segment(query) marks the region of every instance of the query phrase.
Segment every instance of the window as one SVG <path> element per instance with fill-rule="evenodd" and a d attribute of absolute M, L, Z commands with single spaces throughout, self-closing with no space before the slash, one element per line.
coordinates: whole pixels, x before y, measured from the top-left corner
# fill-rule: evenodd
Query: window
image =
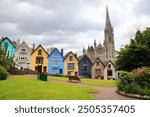
<path fill-rule="evenodd" d="M 111 64 L 110 65 L 109 63 L 108 68 L 111 68 Z"/>
<path fill-rule="evenodd" d="M 56 69 L 54 67 L 52 70 L 52 74 L 56 74 Z"/>
<path fill-rule="evenodd" d="M 25 49 L 22 49 L 22 51 L 25 51 Z"/>
<path fill-rule="evenodd" d="M 69 61 L 73 61 L 73 56 L 69 56 Z"/>
<path fill-rule="evenodd" d="M 88 67 L 87 66 L 83 66 L 82 69 L 83 74 L 84 72 L 88 72 Z"/>
<path fill-rule="evenodd" d="M 52 65 L 55 66 L 59 66 L 59 61 L 57 60 L 53 60 Z"/>
<path fill-rule="evenodd" d="M 43 57 L 36 57 L 36 64 L 43 64 Z"/>
<path fill-rule="evenodd" d="M 68 66 L 67 66 L 69 70 L 71 70 L 76 69 L 74 67 L 74 63 L 68 63 Z"/>
<path fill-rule="evenodd" d="M 56 51 L 54 54 L 54 57 L 57 57 L 58 55 L 58 53 Z"/>
<path fill-rule="evenodd" d="M 38 50 L 38 55 L 42 55 L 42 50 Z"/>
<path fill-rule="evenodd" d="M 110 68 L 107 72 L 108 76 L 112 76 L 113 74 L 111 69 Z"/>
<path fill-rule="evenodd" d="M 99 66 L 99 62 L 97 60 L 96 65 L 97 66 Z"/>
<path fill-rule="evenodd" d="M 19 55 L 19 59 L 22 60 L 26 60 L 27 58 L 27 53 L 20 53 Z"/>
<path fill-rule="evenodd" d="M 101 71 L 100 69 L 96 69 L 95 71 L 96 75 L 100 75 Z"/>

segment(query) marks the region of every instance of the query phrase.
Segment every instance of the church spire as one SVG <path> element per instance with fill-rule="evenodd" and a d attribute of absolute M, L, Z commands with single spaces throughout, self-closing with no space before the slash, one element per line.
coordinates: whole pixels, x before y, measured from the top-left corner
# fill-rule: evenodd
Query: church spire
<path fill-rule="evenodd" d="M 112 28 L 112 27 L 109 15 L 108 6 L 106 4 L 106 18 L 105 29 L 109 29 Z"/>
<path fill-rule="evenodd" d="M 94 48 L 96 48 L 97 44 L 95 39 L 94 42 Z"/>

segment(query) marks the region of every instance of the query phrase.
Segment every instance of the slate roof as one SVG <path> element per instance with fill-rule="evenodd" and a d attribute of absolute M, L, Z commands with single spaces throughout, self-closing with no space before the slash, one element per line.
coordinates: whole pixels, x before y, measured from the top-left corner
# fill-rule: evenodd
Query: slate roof
<path fill-rule="evenodd" d="M 84 57 L 88 57 L 86 58 L 90 60 L 89 61 L 93 64 L 93 63 L 87 55 L 82 55 L 78 57 L 79 63 Z"/>

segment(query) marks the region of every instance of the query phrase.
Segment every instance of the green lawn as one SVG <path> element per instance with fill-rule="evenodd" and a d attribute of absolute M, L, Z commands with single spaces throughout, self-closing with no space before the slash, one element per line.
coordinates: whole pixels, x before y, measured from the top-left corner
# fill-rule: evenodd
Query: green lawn
<path fill-rule="evenodd" d="M 81 83 L 82 81 L 85 85 L 86 84 L 97 86 L 108 87 L 116 87 L 116 81 L 112 80 L 106 80 L 92 79 L 81 79 Z"/>
<path fill-rule="evenodd" d="M 95 99 L 89 95 L 89 92 L 96 92 L 96 89 L 91 88 L 83 86 L 78 86 L 76 85 L 63 83 L 53 82 L 52 81 L 48 82 L 40 81 L 35 78 L 33 78 L 29 76 L 12 76 L 14 77 L 7 80 L 0 81 L 0 99 L 3 100 L 80 100 L 88 100 Z"/>
<path fill-rule="evenodd" d="M 81 81 L 83 84 L 87 84 L 97 86 L 111 87 L 115 87 L 116 85 L 116 81 L 112 80 L 104 80 L 94 79 L 90 79 L 82 78 Z M 68 78 L 66 77 L 50 76 L 48 77 L 56 80 L 68 81 Z"/>

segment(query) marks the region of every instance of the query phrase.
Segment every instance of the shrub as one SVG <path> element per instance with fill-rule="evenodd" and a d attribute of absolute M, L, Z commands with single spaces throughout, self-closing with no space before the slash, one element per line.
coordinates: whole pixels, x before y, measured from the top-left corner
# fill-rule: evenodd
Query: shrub
<path fill-rule="evenodd" d="M 145 89 L 139 88 L 138 94 L 144 96 L 144 95 L 149 96 L 150 96 L 150 90 L 149 89 Z"/>
<path fill-rule="evenodd" d="M 139 68 L 132 71 L 131 73 L 127 72 L 121 72 L 120 75 L 120 80 L 118 82 L 117 87 L 119 91 L 123 91 L 127 93 L 134 94 L 145 95 L 150 96 L 150 67 L 141 67 L 143 68 Z"/>
<path fill-rule="evenodd" d="M 0 80 L 5 80 L 9 74 L 5 69 L 5 67 L 4 69 L 1 65 L 0 67 Z"/>
<path fill-rule="evenodd" d="M 134 79 L 131 73 L 127 72 L 121 72 L 119 78 L 120 76 L 120 80 L 118 82 L 117 86 L 118 90 L 125 91 L 126 92 L 130 92 L 130 84 L 132 86 L 134 82 Z"/>
<path fill-rule="evenodd" d="M 141 88 L 146 89 L 144 88 L 149 88 L 150 90 L 150 68 L 148 67 L 141 67 L 143 68 L 139 68 L 132 71 L 132 73 L 135 79 L 135 81 Z"/>

